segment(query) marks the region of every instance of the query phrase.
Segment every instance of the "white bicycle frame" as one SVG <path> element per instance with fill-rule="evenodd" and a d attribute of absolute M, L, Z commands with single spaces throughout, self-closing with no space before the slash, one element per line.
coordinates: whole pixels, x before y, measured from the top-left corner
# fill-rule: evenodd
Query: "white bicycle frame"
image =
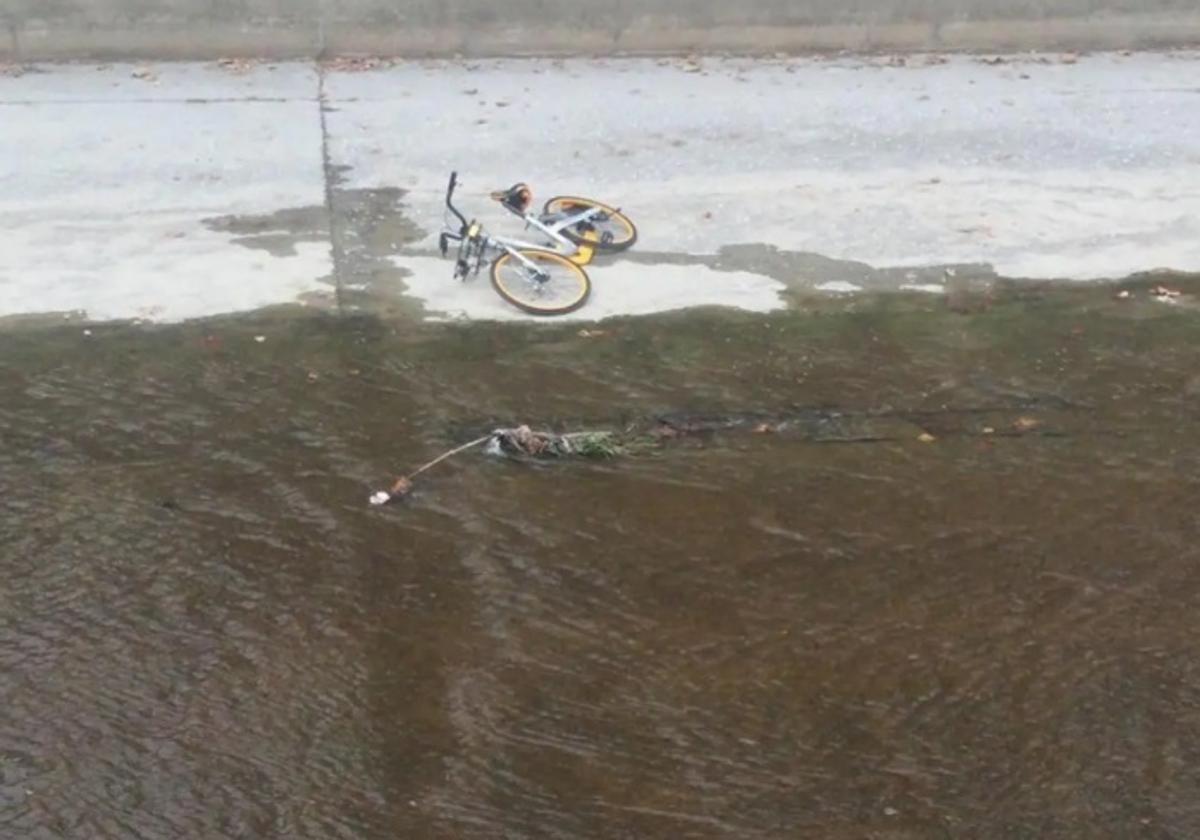
<path fill-rule="evenodd" d="M 559 246 L 567 250 L 566 256 L 578 252 L 578 245 L 561 234 L 562 230 L 572 225 L 585 221 L 602 212 L 601 208 L 591 207 L 574 214 L 568 214 L 551 224 L 545 224 L 537 214 L 529 212 L 520 215 L 527 227 L 532 226 L 550 238 Z M 504 237 L 499 237 L 515 247 L 540 248 L 544 246 Z"/>
<path fill-rule="evenodd" d="M 592 207 L 575 214 L 570 214 L 552 224 L 546 224 L 535 214 L 527 212 L 521 216 L 528 227 L 532 226 L 552 239 L 557 246 L 554 251 L 568 257 L 578 253 L 578 245 L 561 234 L 562 230 L 571 225 L 587 220 L 601 212 L 601 208 Z M 541 273 L 537 266 L 523 255 L 518 249 L 546 250 L 545 246 L 509 237 L 486 234 L 480 226 L 480 234 L 485 248 L 491 247 L 503 250 L 520 261 L 528 268 L 536 272 Z"/>

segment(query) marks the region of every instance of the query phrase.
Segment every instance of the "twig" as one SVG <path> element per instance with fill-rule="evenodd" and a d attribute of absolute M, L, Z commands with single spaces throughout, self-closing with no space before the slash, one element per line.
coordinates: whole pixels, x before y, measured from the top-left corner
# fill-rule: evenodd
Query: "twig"
<path fill-rule="evenodd" d="M 470 442 L 454 448 L 440 455 L 436 458 L 415 470 L 406 477 L 409 481 L 447 458 L 478 445 L 486 442 L 493 436 L 489 434 L 476 439 Z"/>
<path fill-rule="evenodd" d="M 410 492 L 413 479 L 449 457 L 486 442 L 491 438 L 491 434 L 476 439 L 447 451 L 408 474 L 397 479 L 388 491 L 378 491 L 372 494 L 369 500 L 372 505 L 383 505 L 395 498 L 403 496 Z"/>

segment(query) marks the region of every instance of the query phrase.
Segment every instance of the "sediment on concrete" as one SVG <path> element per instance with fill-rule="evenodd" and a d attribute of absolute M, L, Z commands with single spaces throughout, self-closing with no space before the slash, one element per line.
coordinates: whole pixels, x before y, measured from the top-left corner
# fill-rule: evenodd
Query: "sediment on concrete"
<path fill-rule="evenodd" d="M 836 50 L 930 51 L 1164 48 L 1200 45 L 1200 11 L 1195 0 L 1048 0 L 1035 4 L 1014 4 L 1005 0 L 868 0 L 850 5 L 842 0 L 749 0 L 735 4 L 717 0 L 569 0 L 551 4 L 536 0 L 463 0 L 452 5 L 435 0 L 253 0 L 214 3 L 209 0 L 176 0 L 166 8 L 136 0 L 0 0 L 0 60 L 17 61 L 88 59 L 205 59 L 233 55 L 276 59 L 363 54 L 393 56 L 641 54 L 728 51 L 750 54 Z"/>

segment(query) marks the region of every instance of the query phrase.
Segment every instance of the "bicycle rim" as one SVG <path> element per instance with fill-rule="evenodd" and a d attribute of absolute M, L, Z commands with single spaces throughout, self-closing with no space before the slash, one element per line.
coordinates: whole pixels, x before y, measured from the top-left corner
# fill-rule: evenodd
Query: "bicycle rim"
<path fill-rule="evenodd" d="M 590 225 L 600 239 L 594 243 L 600 250 L 614 251 L 626 249 L 636 241 L 637 233 L 635 226 L 625 215 L 614 208 L 591 199 L 569 196 L 561 196 L 549 199 L 543 208 L 546 215 L 570 214 L 593 208 L 599 208 L 601 213 L 590 217 L 583 225 Z M 563 234 L 569 239 L 578 244 L 588 241 L 580 227 L 576 225 L 564 229 Z"/>
<path fill-rule="evenodd" d="M 494 288 L 506 301 L 531 314 L 546 315 L 563 314 L 577 309 L 585 303 L 590 293 L 590 280 L 581 268 L 557 253 L 528 249 L 518 252 L 535 267 L 532 268 L 508 252 L 503 254 L 492 263 L 491 276 Z"/>

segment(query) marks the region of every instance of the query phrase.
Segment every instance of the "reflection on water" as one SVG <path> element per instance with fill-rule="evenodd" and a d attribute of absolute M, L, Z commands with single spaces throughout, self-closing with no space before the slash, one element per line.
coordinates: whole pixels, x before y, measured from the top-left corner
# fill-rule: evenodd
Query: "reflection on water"
<path fill-rule="evenodd" d="M 25 838 L 760 837 L 1195 836 L 1200 828 L 1200 750 L 1195 422 L 1200 402 L 1200 327 L 1188 307 L 1114 303 L 1103 289 L 1004 294 L 963 314 L 929 298 L 867 300 L 765 317 L 706 313 L 603 324 L 604 334 L 578 335 L 576 326 L 392 326 L 368 319 L 246 319 L 166 328 L 105 327 L 0 333 L 0 835 Z M 406 504 L 374 510 L 365 497 L 396 473 L 499 423 L 621 428 L 659 416 L 792 418 L 770 434 L 713 426 L 634 459 L 526 465 L 464 454 L 434 471 Z"/>

